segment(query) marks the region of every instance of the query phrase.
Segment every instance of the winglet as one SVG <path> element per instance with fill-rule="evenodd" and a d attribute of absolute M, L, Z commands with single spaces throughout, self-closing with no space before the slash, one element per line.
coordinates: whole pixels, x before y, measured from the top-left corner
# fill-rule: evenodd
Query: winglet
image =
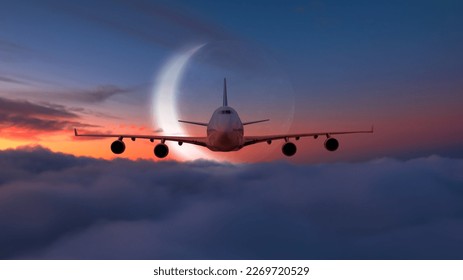
<path fill-rule="evenodd" d="M 374 125 L 372 125 L 371 127 L 371 131 L 373 134 L 374 130 Z"/>
<path fill-rule="evenodd" d="M 75 136 L 79 136 L 76 128 L 74 128 L 74 132 Z"/>
<path fill-rule="evenodd" d="M 228 106 L 227 95 L 227 91 L 226 78 L 224 78 L 223 96 L 223 106 Z"/>

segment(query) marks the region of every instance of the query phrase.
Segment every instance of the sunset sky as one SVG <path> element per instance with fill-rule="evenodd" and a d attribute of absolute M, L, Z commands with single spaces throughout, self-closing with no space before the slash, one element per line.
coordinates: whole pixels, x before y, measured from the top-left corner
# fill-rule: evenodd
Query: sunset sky
<path fill-rule="evenodd" d="M 72 135 L 72 127 L 88 131 L 147 134 L 154 133 L 182 133 L 159 125 L 153 107 L 154 91 L 163 68 L 174 57 L 198 45 L 205 44 L 190 60 L 179 82 L 176 105 L 180 118 L 207 122 L 213 110 L 221 104 L 222 77 L 228 77 L 230 105 L 237 109 L 243 121 L 270 117 L 270 122 L 246 127 L 246 134 L 256 134 L 355 129 L 368 129 L 373 123 L 376 131 L 373 135 L 340 136 L 341 149 L 335 153 L 324 151 L 322 140 L 304 139 L 298 143 L 298 153 L 291 161 L 298 162 L 353 161 L 386 156 L 405 158 L 435 154 L 447 156 L 462 156 L 463 82 L 461 75 L 463 68 L 461 3 L 457 1 L 386 1 L 382 3 L 366 1 L 254 1 L 104 1 L 5 1 L 0 12 L 0 112 L 2 118 L 0 149 L 37 144 L 55 151 L 94 157 L 113 158 L 109 148 L 111 139 L 78 141 Z M 285 158 L 280 151 L 280 142 L 269 147 L 265 144 L 249 147 L 233 155 L 205 153 L 208 159 L 239 161 L 266 161 Z M 152 144 L 146 141 L 130 142 L 123 157 L 153 159 Z M 204 135 L 204 129 L 182 124 L 184 134 Z M 168 158 L 182 160 L 182 149 L 176 149 Z"/>
<path fill-rule="evenodd" d="M 113 0 L 109 1 L 3 0 L 0 9 L 0 259 L 463 259 L 463 1 L 216 1 L 206 0 L 184 1 Z M 213 111 L 222 104 L 223 77 L 228 81 L 228 101 L 244 122 L 270 118 L 270 122 L 245 126 L 245 135 L 256 135 L 343 130 L 365 130 L 374 125 L 374 134 L 339 135 L 340 149 L 330 153 L 323 148 L 324 137 L 299 139 L 297 154 L 289 159 L 281 153 L 282 141 L 253 145 L 232 153 L 213 153 L 204 148 L 167 142 L 172 152 L 162 161 L 153 155 L 154 142 L 126 139 L 126 153 L 116 157 L 110 150 L 111 139 L 75 138 L 73 128 L 81 132 L 205 136 L 205 128 L 183 124 L 177 127 L 177 118 L 207 123 Z M 172 76 L 170 71 L 181 58 L 186 59 L 183 70 Z M 159 102 L 169 88 L 175 93 L 173 100 Z"/>

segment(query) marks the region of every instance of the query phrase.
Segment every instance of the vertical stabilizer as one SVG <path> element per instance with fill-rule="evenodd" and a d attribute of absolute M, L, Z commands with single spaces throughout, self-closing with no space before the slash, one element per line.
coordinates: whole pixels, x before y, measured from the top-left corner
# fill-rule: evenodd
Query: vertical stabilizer
<path fill-rule="evenodd" d="M 224 82 L 223 95 L 223 106 L 228 106 L 227 95 L 227 91 L 226 78 L 224 78 Z"/>

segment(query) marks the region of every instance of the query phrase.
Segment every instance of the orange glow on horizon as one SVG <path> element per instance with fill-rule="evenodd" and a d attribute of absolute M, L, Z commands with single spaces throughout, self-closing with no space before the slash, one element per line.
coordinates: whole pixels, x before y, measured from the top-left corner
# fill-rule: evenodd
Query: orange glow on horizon
<path fill-rule="evenodd" d="M 426 116 L 419 115 L 415 112 L 385 116 L 375 121 L 375 133 L 364 135 L 343 135 L 338 137 L 340 144 L 340 149 L 334 153 L 326 151 L 323 146 L 324 137 L 320 137 L 316 140 L 311 137 L 302 138 L 298 141 L 290 140 L 297 144 L 298 151 L 294 157 L 288 158 L 282 155 L 281 148 L 283 141 L 278 140 L 269 145 L 265 142 L 243 148 L 239 151 L 226 153 L 212 152 L 203 147 L 199 147 L 219 162 L 245 163 L 262 162 L 277 160 L 287 160 L 300 163 L 311 163 L 333 161 L 346 161 L 398 155 L 419 149 L 432 151 L 434 147 L 449 145 L 457 145 L 463 135 L 456 130 L 463 115 L 453 111 L 435 110 Z M 75 138 L 72 129 L 49 133 L 42 131 L 26 131 L 12 127 L 8 127 L 1 130 L 0 150 L 15 149 L 22 146 L 42 146 L 54 152 L 111 160 L 117 158 L 124 158 L 132 160 L 141 159 L 159 161 L 153 154 L 153 149 L 158 141 L 152 143 L 145 139 L 138 139 L 134 142 L 125 138 L 126 148 L 125 154 L 119 156 L 111 153 L 110 148 L 113 138 L 100 139 L 84 138 Z M 147 127 L 123 124 L 100 124 L 101 131 L 107 131 L 132 134 L 163 134 L 160 132 L 154 132 Z M 307 122 L 301 120 L 294 124 L 289 133 L 319 130 L 323 128 L 334 129 L 357 129 L 370 127 L 350 127 L 343 123 L 337 124 L 335 128 L 329 121 L 325 123 L 318 122 L 307 128 Z M 256 125 L 245 127 L 245 134 L 269 135 L 276 132 L 267 132 L 268 127 Z M 182 156 L 171 152 L 165 160 L 183 161 Z M 192 128 L 191 136 L 204 136 L 206 132 L 197 128 Z M 173 147 L 177 142 L 167 142 L 169 147 Z"/>

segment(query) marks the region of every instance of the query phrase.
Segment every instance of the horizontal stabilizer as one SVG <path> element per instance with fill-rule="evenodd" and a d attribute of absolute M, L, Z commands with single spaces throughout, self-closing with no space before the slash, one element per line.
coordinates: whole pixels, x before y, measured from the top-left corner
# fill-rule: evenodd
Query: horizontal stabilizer
<path fill-rule="evenodd" d="M 271 119 L 263 119 L 265 120 L 252 121 L 243 123 L 243 125 L 246 125 L 258 123 L 269 121 Z"/>
<path fill-rule="evenodd" d="M 191 124 L 195 125 L 204 126 L 208 126 L 208 124 L 206 123 L 198 122 L 188 121 L 182 120 L 178 120 L 178 122 Z"/>

